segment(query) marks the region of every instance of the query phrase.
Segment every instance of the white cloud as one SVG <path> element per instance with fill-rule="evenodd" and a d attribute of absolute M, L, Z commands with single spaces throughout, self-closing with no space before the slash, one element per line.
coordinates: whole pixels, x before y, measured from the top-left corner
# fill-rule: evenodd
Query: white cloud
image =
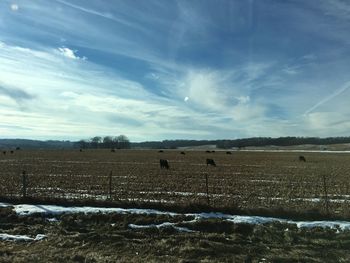
<path fill-rule="evenodd" d="M 12 11 L 18 11 L 19 10 L 19 6 L 16 4 L 11 4 L 11 6 L 10 6 Z"/>
<path fill-rule="evenodd" d="M 62 48 L 58 48 L 59 53 L 66 57 L 72 59 L 79 59 L 86 60 L 86 57 L 78 57 L 75 53 L 78 51 L 70 49 L 66 47 L 60 47 Z"/>
<path fill-rule="evenodd" d="M 0 52 L 0 80 L 6 86 L 11 85 L 28 93 L 35 95 L 35 99 L 27 102 L 25 114 L 21 108 L 6 97 L 0 96 L 0 106 L 1 124 L 7 127 L 0 127 L 2 136 L 8 136 L 46 138 L 75 138 L 88 137 L 97 134 L 127 134 L 134 140 L 165 138 L 172 135 L 176 137 L 193 136 L 200 134 L 207 136 L 210 132 L 196 127 L 196 123 L 200 123 L 199 126 L 208 123 L 206 116 L 190 109 L 185 109 L 176 101 L 168 100 L 150 93 L 139 83 L 122 78 L 106 69 L 89 62 L 76 64 L 74 59 L 68 60 L 62 58 L 60 54 L 51 50 L 41 51 L 15 47 L 4 44 Z M 15 126 L 20 128 L 16 129 L 5 128 Z"/>
<path fill-rule="evenodd" d="M 240 96 L 236 98 L 239 102 L 239 103 L 244 104 L 248 103 L 250 100 L 250 96 Z"/>

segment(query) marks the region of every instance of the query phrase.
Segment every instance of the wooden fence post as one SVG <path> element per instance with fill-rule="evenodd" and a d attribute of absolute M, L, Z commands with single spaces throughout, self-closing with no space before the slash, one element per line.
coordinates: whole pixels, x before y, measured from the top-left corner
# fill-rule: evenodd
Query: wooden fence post
<path fill-rule="evenodd" d="M 326 213 L 329 214 L 329 202 L 327 188 L 326 176 L 324 174 L 323 176 L 323 183 L 324 193 L 325 205 Z"/>
<path fill-rule="evenodd" d="M 109 199 L 112 199 L 112 171 L 110 171 L 109 178 Z"/>
<path fill-rule="evenodd" d="M 22 174 L 22 198 L 24 199 L 26 198 L 27 190 L 27 178 L 26 171 L 23 171 Z"/>
<path fill-rule="evenodd" d="M 209 189 L 208 186 L 208 175 L 209 174 L 205 173 L 206 185 L 206 192 L 207 200 L 207 204 L 210 205 Z"/>

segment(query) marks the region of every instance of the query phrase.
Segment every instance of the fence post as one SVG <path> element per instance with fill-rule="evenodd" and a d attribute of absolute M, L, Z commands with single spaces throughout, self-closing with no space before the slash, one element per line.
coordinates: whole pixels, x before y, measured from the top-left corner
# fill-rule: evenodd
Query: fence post
<path fill-rule="evenodd" d="M 325 205 L 326 213 L 329 214 L 329 205 L 328 194 L 327 190 L 326 177 L 327 176 L 323 175 L 323 183 L 324 193 Z"/>
<path fill-rule="evenodd" d="M 109 178 L 109 199 L 112 199 L 112 171 L 110 171 Z"/>
<path fill-rule="evenodd" d="M 26 171 L 23 171 L 22 174 L 22 196 L 24 200 L 26 198 L 27 184 L 27 178 Z"/>
<path fill-rule="evenodd" d="M 208 175 L 209 174 L 205 173 L 206 185 L 206 192 L 207 200 L 207 204 L 210 205 L 209 188 L 208 190 Z"/>

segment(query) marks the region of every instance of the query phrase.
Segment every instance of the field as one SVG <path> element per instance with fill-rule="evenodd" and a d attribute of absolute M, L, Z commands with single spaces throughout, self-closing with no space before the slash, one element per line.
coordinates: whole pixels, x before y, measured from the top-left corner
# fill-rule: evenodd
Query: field
<path fill-rule="evenodd" d="M 160 152 L 156 150 L 119 150 L 115 152 L 102 150 L 36 151 L 20 150 L 0 156 L 0 199 L 16 203 L 27 202 L 38 203 L 33 206 L 38 211 L 31 214 L 18 214 L 15 207 L 0 204 L 0 262 L 226 262 L 349 262 L 350 222 L 341 222 L 347 228 L 342 228 L 339 221 L 332 221 L 333 227 L 326 222 L 312 222 L 303 220 L 334 218 L 349 219 L 350 197 L 349 189 L 350 153 L 309 152 L 271 152 L 233 151 L 230 155 L 223 151 L 209 152 L 187 150 L 185 155 L 175 150 Z M 42 203 L 80 204 L 92 204 L 103 206 L 125 207 L 124 211 L 106 213 L 92 212 L 87 207 L 65 207 L 64 209 L 77 209 L 81 212 L 67 212 L 53 213 Z M 274 219 L 263 217 L 254 223 L 257 217 L 247 216 L 238 217 L 219 213 L 200 213 L 204 211 L 223 211 L 231 214 L 280 216 L 288 219 Z M 12 235 L 26 236 L 32 241 L 15 241 L 7 238 Z M 159 159 L 168 159 L 170 170 L 159 168 Z M 159 210 L 143 209 L 152 212 L 141 213 L 129 207 L 158 208 Z M 215 160 L 217 167 L 206 165 L 206 158 Z M 43 240 L 33 240 L 38 234 L 46 236 Z M 299 162 L 299 155 L 305 156 L 306 162 Z M 178 211 L 173 214 L 164 210 Z"/>
<path fill-rule="evenodd" d="M 156 150 L 118 150 L 114 152 L 101 150 L 68 150 L 34 151 L 20 150 L 0 156 L 0 198 L 8 200 L 28 199 L 46 201 L 54 200 L 83 201 L 90 202 L 94 201 L 121 204 L 192 208 L 201 207 L 226 211 L 252 211 L 264 213 L 280 211 L 308 215 L 315 213 L 341 218 L 350 218 L 350 153 L 309 152 L 265 152 L 233 151 L 231 155 L 224 151 L 208 152 L 187 150 L 185 156 L 174 150 L 165 150 L 161 153 Z M 160 169 L 158 159 L 168 159 L 171 169 Z M 215 159 L 216 167 L 206 165 L 206 158 Z M 299 162 L 299 155 L 305 156 L 306 162 Z"/>

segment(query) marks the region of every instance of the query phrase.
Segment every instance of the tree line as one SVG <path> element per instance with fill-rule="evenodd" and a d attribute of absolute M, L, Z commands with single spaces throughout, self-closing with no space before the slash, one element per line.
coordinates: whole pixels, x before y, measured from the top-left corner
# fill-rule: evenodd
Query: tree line
<path fill-rule="evenodd" d="M 119 149 L 138 148 L 161 149 L 175 149 L 179 147 L 185 147 L 209 145 L 215 145 L 219 148 L 225 149 L 234 148 L 242 148 L 250 146 L 265 146 L 269 145 L 282 146 L 287 146 L 307 144 L 320 145 L 338 144 L 345 143 L 350 143 L 350 137 L 330 137 L 326 138 L 310 137 L 281 137 L 277 138 L 265 137 L 259 137 L 228 140 L 169 140 L 157 141 L 135 142 L 131 143 L 126 135 L 120 135 L 118 136 L 104 136 L 106 137 L 96 136 L 86 140 L 74 141 L 76 142 L 68 141 L 49 140 L 47 141 L 19 139 L 0 139 L 0 149 L 7 149 L 19 147 L 26 149 L 61 149 L 84 148 L 110 148 Z"/>
<path fill-rule="evenodd" d="M 326 138 L 310 137 L 281 137 L 277 138 L 265 137 L 255 137 L 251 138 L 247 138 L 230 140 L 172 140 L 154 141 L 150 141 L 135 143 L 131 143 L 131 147 L 136 148 L 152 148 L 157 149 L 161 148 L 166 149 L 175 149 L 179 147 L 186 147 L 208 145 L 216 145 L 216 147 L 224 149 L 235 148 L 242 148 L 250 146 L 265 146 L 269 145 L 282 146 L 287 146 L 307 144 L 321 145 L 325 145 L 343 143 L 350 143 L 350 137 L 330 137 Z"/>
<path fill-rule="evenodd" d="M 84 149 L 89 149 L 87 148 L 94 149 L 101 148 L 122 149 L 129 149 L 131 146 L 130 142 L 127 136 L 123 135 L 118 135 L 120 136 L 103 136 L 105 137 L 97 136 L 93 137 L 87 140 L 81 140 L 77 142 L 78 147 Z"/>

